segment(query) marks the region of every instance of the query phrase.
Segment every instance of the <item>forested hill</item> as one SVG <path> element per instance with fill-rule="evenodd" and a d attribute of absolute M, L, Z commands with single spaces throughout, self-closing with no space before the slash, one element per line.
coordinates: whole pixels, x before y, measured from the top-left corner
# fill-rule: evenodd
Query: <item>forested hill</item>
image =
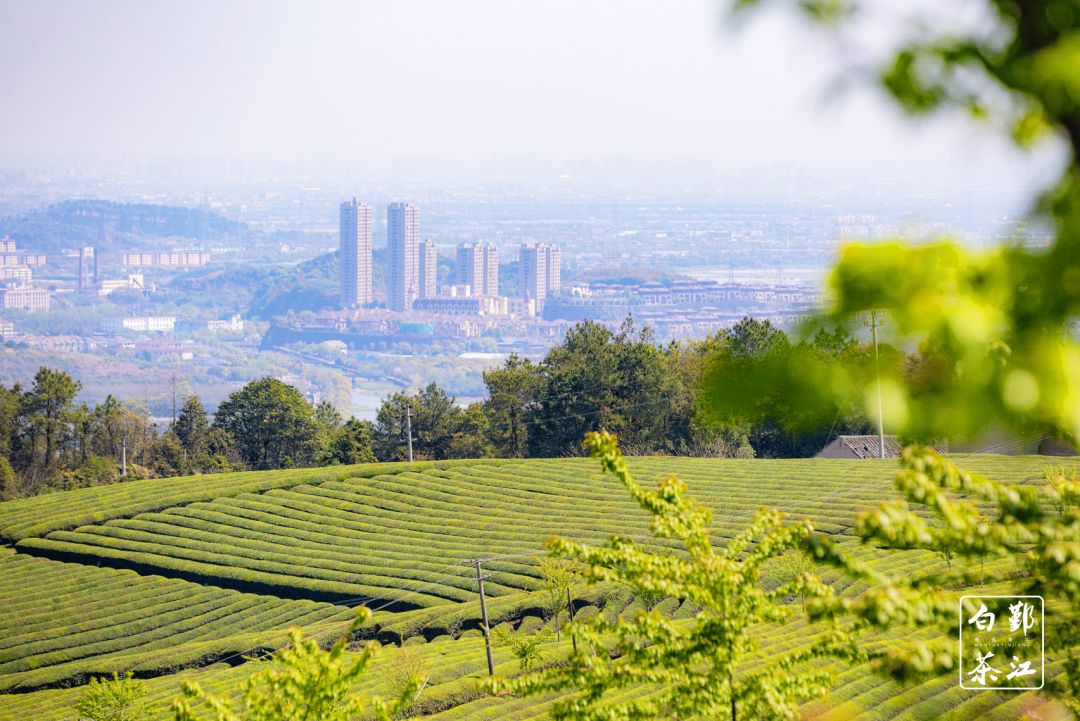
<path fill-rule="evenodd" d="M 7 235 L 26 247 L 45 253 L 56 253 L 62 249 L 82 245 L 94 245 L 105 251 L 145 247 L 160 238 L 186 238 L 195 241 L 219 240 L 236 237 L 249 231 L 246 224 L 228 219 L 217 213 L 202 209 L 152 204 L 135 204 L 98 200 L 66 200 L 15 218 L 0 220 L 0 236 Z"/>

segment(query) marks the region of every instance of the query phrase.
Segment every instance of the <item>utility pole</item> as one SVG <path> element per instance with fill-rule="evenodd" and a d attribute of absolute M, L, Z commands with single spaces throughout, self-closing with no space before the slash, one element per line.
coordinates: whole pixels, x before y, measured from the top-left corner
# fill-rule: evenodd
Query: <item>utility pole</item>
<path fill-rule="evenodd" d="M 409 462 L 413 462 L 413 440 L 411 428 L 411 406 L 407 405 L 406 408 L 407 433 L 408 457 Z"/>
<path fill-rule="evenodd" d="M 879 453 L 879 457 L 885 459 L 885 451 L 883 425 L 883 409 L 879 357 L 877 328 L 884 326 L 884 320 L 878 320 L 878 310 L 869 310 L 869 318 L 864 318 L 864 326 L 871 328 L 874 348 L 876 381 L 877 385 L 878 419 Z"/>
<path fill-rule="evenodd" d="M 122 438 L 122 471 L 121 475 L 126 478 L 127 472 L 127 438 L 125 434 Z"/>
<path fill-rule="evenodd" d="M 174 373 L 171 377 L 172 403 L 172 425 L 175 430 L 177 415 L 176 375 Z"/>
<path fill-rule="evenodd" d="M 476 558 L 472 562 L 475 566 L 480 603 L 482 622 L 482 630 L 485 643 L 486 656 L 489 675 L 494 676 L 494 669 L 489 626 L 483 582 L 486 577 L 482 573 L 481 564 L 483 559 Z"/>
<path fill-rule="evenodd" d="M 573 624 L 574 618 L 574 609 L 569 586 L 566 590 L 567 598 L 567 607 L 570 623 Z M 572 630 L 571 637 L 574 651 L 577 652 L 576 634 Z"/>

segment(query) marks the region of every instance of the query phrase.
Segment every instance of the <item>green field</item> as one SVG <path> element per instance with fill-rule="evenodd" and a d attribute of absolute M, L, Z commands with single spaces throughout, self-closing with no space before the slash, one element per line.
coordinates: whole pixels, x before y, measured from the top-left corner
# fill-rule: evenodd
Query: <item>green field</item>
<path fill-rule="evenodd" d="M 182 678 L 197 677 L 213 688 L 234 692 L 257 664 L 245 660 L 279 646 L 289 625 L 300 625 L 327 638 L 340 630 L 360 602 L 378 610 L 366 634 L 421 655 L 431 678 L 416 713 L 442 719 L 541 719 L 551 699 L 486 698 L 475 687 L 485 668 L 470 557 L 495 557 L 485 565 L 493 624 L 541 626 L 535 559 L 552 533 L 596 543 L 615 533 L 646 539 L 647 519 L 615 481 L 600 475 L 596 463 L 586 459 L 389 464 L 141 481 L 56 494 L 0 504 L 0 533 L 8 547 L 0 552 L 0 719 L 66 719 L 89 676 L 131 669 L 144 679 L 154 706 L 151 718 L 165 718 Z M 692 495 L 713 509 L 716 538 L 732 537 L 765 504 L 799 519 L 807 517 L 883 569 L 897 571 L 944 562 L 928 554 L 875 551 L 860 547 L 850 533 L 856 514 L 892 496 L 893 461 L 687 459 L 650 457 L 631 460 L 633 469 L 644 484 L 673 472 L 688 483 Z M 1033 695 L 962 691 L 953 677 L 902 687 L 863 668 L 839 669 L 830 703 L 807 708 L 814 717 L 844 719 L 1014 718 L 1041 699 Z M 1038 483 L 1049 458 L 959 457 L 961 465 L 1013 483 Z M 641 603 L 618 589 L 581 589 L 575 593 L 584 615 L 632 613 Z M 813 641 L 797 620 L 760 640 L 765 657 Z M 393 672 L 396 649 L 386 648 L 368 682 L 376 691 Z M 569 649 L 567 640 L 550 643 L 545 656 L 552 661 Z M 676 617 L 693 612 L 668 599 L 661 608 Z M 500 670 L 510 673 L 516 665 L 499 650 Z"/>

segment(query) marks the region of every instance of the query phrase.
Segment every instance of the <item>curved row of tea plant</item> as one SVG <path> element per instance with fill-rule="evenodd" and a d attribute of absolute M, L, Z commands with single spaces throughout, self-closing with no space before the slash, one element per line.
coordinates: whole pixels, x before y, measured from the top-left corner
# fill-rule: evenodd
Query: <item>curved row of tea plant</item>
<path fill-rule="evenodd" d="M 589 459 L 460 464 L 443 467 L 395 467 L 394 474 L 339 470 L 345 477 L 318 479 L 257 493 L 238 492 L 209 501 L 199 501 L 20 541 L 20 550 L 62 558 L 95 560 L 250 590 L 333 600 L 385 599 L 422 607 L 473 599 L 475 583 L 459 564 L 473 557 L 495 557 L 487 565 L 489 594 L 496 596 L 535 588 L 538 581 L 533 556 L 543 553 L 543 541 L 555 533 L 588 542 L 601 542 L 612 535 L 645 527 L 645 517 L 613 479 L 603 477 Z M 761 505 L 777 507 L 796 517 L 812 517 L 819 528 L 838 535 L 846 534 L 859 510 L 871 508 L 890 493 L 892 467 L 885 463 L 818 460 L 771 461 L 664 458 L 636 459 L 636 471 L 645 483 L 673 472 L 689 484 L 695 497 L 715 510 L 714 531 L 725 538 L 741 530 Z M 1043 459 L 997 459 L 993 460 L 995 476 L 1018 482 L 1040 479 Z M 923 554 L 888 554 L 888 564 L 926 563 Z M 974 468 L 987 461 L 972 458 Z"/>
<path fill-rule="evenodd" d="M 978 717 L 991 721 L 1010 721 L 1046 703 L 1033 693 L 971 692 L 960 689 L 954 677 L 944 677 L 906 686 L 876 674 L 866 665 L 852 668 L 836 667 L 837 675 L 828 704 L 812 703 L 806 706 L 807 717 L 867 721 L 947 719 L 953 721 Z M 439 721 L 493 719 L 521 721 L 542 721 L 554 697 L 531 698 L 489 697 L 479 689 L 486 672 L 482 639 L 476 631 L 466 631 L 455 639 L 444 635 L 428 643 L 406 644 L 404 652 L 422 659 L 422 671 L 430 679 L 413 712 Z M 147 680 L 148 720 L 165 721 L 171 718 L 168 709 L 170 700 L 176 697 L 182 680 L 195 679 L 211 691 L 237 697 L 245 679 L 255 670 L 253 663 L 231 669 L 223 665 Z M 82 689 L 63 689 L 10 697 L 10 704 L 0 704 L 0 721 L 21 721 L 29 715 L 42 721 L 59 721 L 68 717 Z M 797 617 L 788 626 L 773 628 L 759 639 L 762 660 L 812 644 L 818 638 Z M 401 649 L 384 648 L 358 690 L 387 694 L 397 672 Z M 624 595 L 601 609 L 590 605 L 583 610 L 610 616 L 634 612 L 641 604 L 636 600 L 628 606 Z M 565 636 L 560 643 L 552 639 L 543 646 L 544 662 L 556 662 L 569 651 L 570 641 Z M 517 664 L 503 648 L 495 647 L 496 674 L 505 675 L 517 673 Z M 1057 665 L 1047 668 L 1049 678 L 1060 671 Z M 542 624 L 522 623 L 531 632 Z M 997 586 L 984 588 L 987 593 L 1004 590 Z M 642 693 L 633 689 L 621 693 L 628 696 Z"/>
<path fill-rule="evenodd" d="M 379 463 L 319 468 L 257 471 L 191 476 L 163 479 L 144 479 L 42 495 L 0 504 L 0 537 L 12 541 L 45 534 L 51 531 L 135 515 L 144 512 L 192 502 L 292 486 L 300 484 L 378 474 L 391 474 L 410 469 L 416 470 L 434 467 L 451 467 L 457 464 L 497 463 L 501 461 L 452 461 L 397 463 Z"/>
<path fill-rule="evenodd" d="M 0 653 L 0 691 L 17 691 L 60 683 L 74 683 L 89 676 L 114 670 L 168 671 L 209 658 L 219 658 L 261 643 L 273 646 L 273 632 L 294 625 L 320 624 L 350 618 L 351 610 L 311 601 L 294 601 L 239 592 L 155 576 L 143 577 L 131 572 L 38 559 L 0 549 Z"/>

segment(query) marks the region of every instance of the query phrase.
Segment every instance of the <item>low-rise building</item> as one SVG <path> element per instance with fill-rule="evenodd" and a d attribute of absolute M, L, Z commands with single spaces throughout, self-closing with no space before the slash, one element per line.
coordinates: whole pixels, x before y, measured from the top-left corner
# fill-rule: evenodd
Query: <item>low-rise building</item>
<path fill-rule="evenodd" d="M 14 286 L 0 289 L 0 308 L 33 311 L 49 311 L 51 302 L 51 293 L 46 289 L 21 286 Z"/>
<path fill-rule="evenodd" d="M 14 336 L 15 331 L 13 322 L 4 319 L 0 319 L 0 340 L 6 341 L 11 340 Z"/>
<path fill-rule="evenodd" d="M 508 311 L 508 299 L 504 297 L 486 297 L 478 296 L 455 297 L 439 296 L 441 297 L 417 299 L 413 305 L 413 311 L 452 315 L 506 315 Z"/>
<path fill-rule="evenodd" d="M 32 271 L 30 267 L 26 265 L 0 265 L 0 283 L 14 283 L 21 286 L 26 286 L 30 284 L 32 280 Z"/>
<path fill-rule="evenodd" d="M 178 360 L 184 361 L 193 359 L 195 345 L 189 340 L 159 339 L 146 339 L 137 341 L 134 346 L 135 351 L 151 359 L 174 357 Z"/>
<path fill-rule="evenodd" d="M 209 320 L 206 324 L 207 329 L 212 332 L 242 332 L 244 329 L 244 322 L 240 315 L 237 314 L 228 319 L 220 320 Z"/>
<path fill-rule="evenodd" d="M 123 253 L 122 262 L 125 267 L 138 267 L 172 269 L 177 269 L 201 267 L 207 264 L 211 258 L 211 253 L 204 251 L 157 251 L 153 252 L 133 252 Z"/>
<path fill-rule="evenodd" d="M 115 333 L 123 331 L 146 332 L 171 332 L 175 330 L 176 316 L 144 316 L 140 317 L 112 318 L 102 321 L 101 327 L 104 332 Z"/>
<path fill-rule="evenodd" d="M 18 251 L 14 240 L 9 237 L 5 236 L 0 239 L 0 266 L 28 266 L 39 267 L 45 265 L 46 258 L 44 254 L 22 251 Z"/>
<path fill-rule="evenodd" d="M 118 290 L 145 290 L 144 274 L 129 274 L 126 279 L 118 279 L 102 280 L 99 284 L 99 296 L 107 296 Z"/>

